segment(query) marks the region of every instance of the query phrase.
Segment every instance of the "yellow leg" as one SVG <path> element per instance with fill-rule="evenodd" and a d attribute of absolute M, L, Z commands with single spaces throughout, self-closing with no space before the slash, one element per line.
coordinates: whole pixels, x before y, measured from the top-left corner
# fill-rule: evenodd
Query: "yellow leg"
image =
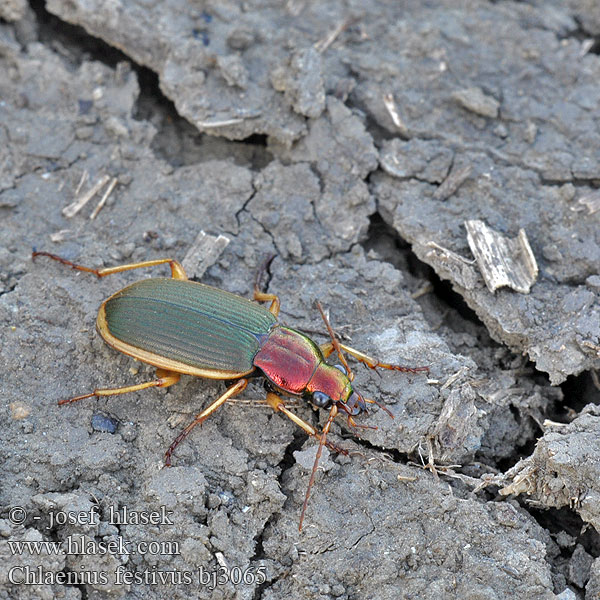
<path fill-rule="evenodd" d="M 280 311 L 280 301 L 277 295 L 262 292 L 255 288 L 254 293 L 254 300 L 262 302 L 271 302 L 269 310 L 273 315 L 277 317 Z"/>
<path fill-rule="evenodd" d="M 275 257 L 275 254 L 266 259 L 258 270 L 255 278 L 254 291 L 254 300 L 261 302 L 271 302 L 269 310 L 274 316 L 278 317 L 280 310 L 280 301 L 277 295 L 262 292 L 260 288 L 260 284 L 262 276 L 269 266 L 272 261 Z"/>
<path fill-rule="evenodd" d="M 75 402 L 86 398 L 116 395 L 137 391 L 153 387 L 168 387 L 178 382 L 181 374 L 161 369 L 157 369 L 157 379 L 139 384 L 117 388 L 106 388 L 96 389 L 90 393 L 68 399 L 62 400 L 57 403 L 63 405 Z"/>
<path fill-rule="evenodd" d="M 95 269 L 74 263 L 56 255 L 45 252 L 38 252 L 36 251 L 32 253 L 32 259 L 38 256 L 45 256 L 57 261 L 74 269 L 95 274 L 96 276 L 101 277 L 130 270 L 155 266 L 167 263 L 170 265 L 172 278 L 177 279 L 188 280 L 187 276 L 182 266 L 178 261 L 171 259 L 160 259 L 136 263 L 132 263 L 118 266 L 99 269 Z"/>
<path fill-rule="evenodd" d="M 276 393 L 269 392 L 266 397 L 266 401 L 273 410 L 277 412 L 281 412 L 285 415 L 297 425 L 303 429 L 306 433 L 319 440 L 321 439 L 321 433 L 305 421 L 296 415 L 287 408 L 280 397 Z M 330 442 L 326 442 L 326 445 L 332 450 L 342 454 L 347 455 L 348 451 Z"/>
<path fill-rule="evenodd" d="M 380 362 L 380 361 L 346 345 L 339 343 L 340 348 L 360 362 L 366 365 L 372 369 L 380 368 L 397 371 L 414 373 L 419 372 L 429 372 L 429 367 L 409 367 Z M 321 351 L 326 359 L 328 357 L 334 352 L 335 348 L 331 341 L 320 346 Z"/>
<path fill-rule="evenodd" d="M 197 415 L 192 422 L 185 427 L 168 448 L 165 454 L 165 462 L 166 466 L 171 466 L 171 457 L 175 449 L 184 438 L 191 432 L 193 428 L 200 424 L 230 398 L 238 394 L 244 390 L 248 383 L 248 379 L 241 379 L 237 382 L 228 388 L 225 393 L 218 398 L 203 411 Z"/>

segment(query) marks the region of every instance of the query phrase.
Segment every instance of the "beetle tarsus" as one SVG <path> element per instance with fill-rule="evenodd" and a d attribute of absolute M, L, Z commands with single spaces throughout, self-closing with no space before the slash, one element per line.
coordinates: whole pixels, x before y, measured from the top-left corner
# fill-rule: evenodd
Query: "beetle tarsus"
<path fill-rule="evenodd" d="M 69 399 L 65 399 L 58 401 L 57 405 L 64 405 L 76 402 L 80 400 L 96 396 L 95 392 L 91 392 L 93 393 L 90 393 L 74 397 Z"/>
<path fill-rule="evenodd" d="M 102 277 L 99 270 L 83 266 L 72 262 L 57 255 L 51 253 L 40 251 L 33 250 L 32 255 L 33 262 L 37 256 L 45 256 L 52 259 L 57 261 L 76 270 L 93 273 L 98 277 Z"/>
<path fill-rule="evenodd" d="M 369 356 L 360 351 L 338 342 L 338 346 L 345 352 L 349 354 L 364 365 L 372 370 L 381 369 L 392 370 L 401 372 L 414 373 L 424 372 L 429 373 L 430 370 L 428 366 L 411 367 L 381 362 L 379 360 Z M 337 350 L 336 346 L 332 341 L 319 346 L 325 358 L 327 358 L 332 354 L 334 350 Z"/>

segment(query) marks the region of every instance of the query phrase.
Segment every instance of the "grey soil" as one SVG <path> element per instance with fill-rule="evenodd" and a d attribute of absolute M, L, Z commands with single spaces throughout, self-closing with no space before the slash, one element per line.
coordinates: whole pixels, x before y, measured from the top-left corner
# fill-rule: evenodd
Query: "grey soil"
<path fill-rule="evenodd" d="M 0 7 L 0 286 L 1 358 L 0 599 L 221 598 L 249 599 L 600 599 L 600 87 L 600 10 L 594 1 L 306 2 L 231 2 L 55 0 L 6 0 Z M 393 419 L 376 407 L 359 421 L 373 429 L 352 430 L 341 417 L 332 427 L 331 440 L 349 450 L 349 457 L 324 453 L 301 533 L 298 524 L 316 444 L 284 417 L 265 406 L 262 382 L 251 383 L 240 401 L 228 403 L 177 447 L 173 468 L 164 468 L 163 454 L 182 427 L 226 389 L 223 382 L 184 377 L 179 385 L 58 407 L 57 401 L 100 388 L 130 385 L 154 378 L 154 369 L 108 348 L 94 330 L 97 308 L 111 293 L 153 271 L 132 271 L 100 280 L 42 258 L 31 262 L 32 246 L 96 268 L 165 257 L 182 259 L 195 279 L 250 298 L 256 270 L 267 255 L 276 254 L 263 285 L 282 300 L 281 321 L 324 343 L 328 337 L 313 302 L 320 299 L 343 342 L 387 362 L 430 367 L 430 376 L 356 368 L 356 388 L 390 409 Z M 528 295 L 507 287 L 490 292 L 470 251 L 464 222 L 477 219 L 510 240 L 525 231 L 540 272 Z M 319 427 L 326 418 L 302 402 L 290 405 L 301 417 Z M 63 212 L 99 183 L 85 205 Z M 134 522 L 136 513 L 159 522 Z"/>

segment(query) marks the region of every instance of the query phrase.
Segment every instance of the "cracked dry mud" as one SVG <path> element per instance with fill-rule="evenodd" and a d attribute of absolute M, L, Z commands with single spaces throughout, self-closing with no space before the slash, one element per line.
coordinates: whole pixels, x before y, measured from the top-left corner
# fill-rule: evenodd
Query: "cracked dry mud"
<path fill-rule="evenodd" d="M 0 281 L 1 359 L 0 598 L 348 598 L 600 599 L 599 479 L 600 255 L 600 14 L 595 2 L 369 2 L 286 3 L 60 0 L 9 0 L 0 5 Z M 257 269 L 266 255 L 276 253 L 264 285 L 282 299 L 281 320 L 323 342 L 327 341 L 314 301 L 321 300 L 342 340 L 384 361 L 432 368 L 429 377 L 357 368 L 356 388 L 387 406 L 394 418 L 375 408 L 360 422 L 376 428 L 350 432 L 344 420 L 335 421 L 330 438 L 350 451 L 349 456 L 324 455 L 301 533 L 297 529 L 315 444 L 286 419 L 260 404 L 264 389 L 254 382 L 239 401 L 226 404 L 177 448 L 173 468 L 163 468 L 163 453 L 183 426 L 224 389 L 224 383 L 185 377 L 174 387 L 58 407 L 55 402 L 103 386 L 122 386 L 150 379 L 154 370 L 108 348 L 93 329 L 97 308 L 108 295 L 147 273 L 128 272 L 101 280 L 31 256 L 32 246 L 96 267 L 166 257 L 187 259 L 192 273 L 204 282 L 249 297 Z M 504 287 L 491 294 L 472 260 L 463 222 L 476 219 L 512 239 L 524 228 L 540 272 L 528 295 Z M 116 183 L 92 220 L 105 186 L 71 218 L 62 211 L 103 178 Z M 171 511 L 160 523 L 110 522 L 111 511 L 161 511 Z M 321 426 L 324 418 L 301 402 L 292 408 L 305 419 Z M 68 552 L 32 554 L 35 542 L 61 543 Z M 62 523 L 56 515 L 89 515 L 98 520 Z M 19 582 L 26 571 L 34 574 L 30 585 Z"/>

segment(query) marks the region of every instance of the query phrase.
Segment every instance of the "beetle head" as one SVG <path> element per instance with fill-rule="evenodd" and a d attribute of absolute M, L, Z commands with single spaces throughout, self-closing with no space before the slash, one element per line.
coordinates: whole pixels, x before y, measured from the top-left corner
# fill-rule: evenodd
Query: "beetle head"
<path fill-rule="evenodd" d="M 355 416 L 367 411 L 366 404 L 364 398 L 352 389 L 347 401 L 341 399 L 335 402 L 338 409 L 343 411 L 350 416 Z M 330 396 L 323 392 L 319 391 L 315 391 L 309 401 L 317 408 L 322 408 L 326 409 L 331 407 L 334 402 Z"/>
<path fill-rule="evenodd" d="M 332 366 L 322 362 L 316 370 L 307 388 L 306 398 L 317 408 L 329 408 L 334 404 L 349 416 L 355 416 L 367 410 L 364 398 L 354 390 L 344 368 L 340 366 Z"/>

